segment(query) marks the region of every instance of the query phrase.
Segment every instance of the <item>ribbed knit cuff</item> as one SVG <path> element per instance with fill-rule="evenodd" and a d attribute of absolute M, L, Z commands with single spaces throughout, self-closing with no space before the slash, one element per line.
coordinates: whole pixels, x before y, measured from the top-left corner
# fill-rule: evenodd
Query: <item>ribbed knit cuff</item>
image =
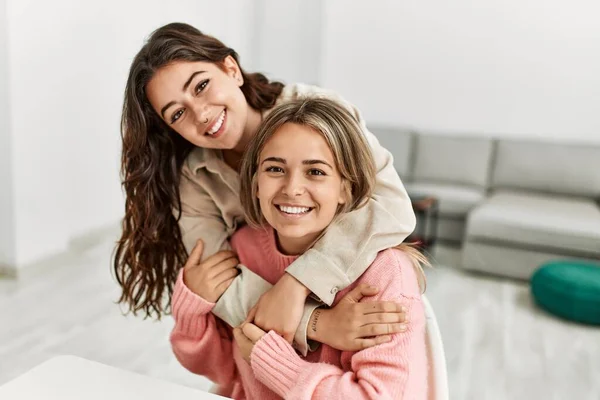
<path fill-rule="evenodd" d="M 299 377 L 302 370 L 306 368 L 308 363 L 300 358 L 288 342 L 276 333 L 271 331 L 261 338 L 255 345 L 251 354 L 251 364 L 255 377 L 264 384 L 279 395 L 285 398 L 287 394 L 297 383 Z"/>
<path fill-rule="evenodd" d="M 200 332 L 204 332 L 204 328 L 199 323 L 199 317 L 206 315 L 214 308 L 215 304 L 207 301 L 190 290 L 183 282 L 183 268 L 179 273 L 175 285 L 171 304 L 173 316 L 176 322 L 176 329 L 182 333 L 191 336 L 195 336 Z"/>

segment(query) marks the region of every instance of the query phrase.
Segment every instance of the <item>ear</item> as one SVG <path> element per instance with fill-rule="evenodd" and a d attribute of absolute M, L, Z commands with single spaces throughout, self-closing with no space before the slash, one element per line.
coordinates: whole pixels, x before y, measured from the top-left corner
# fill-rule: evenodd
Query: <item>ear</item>
<path fill-rule="evenodd" d="M 233 57 L 230 55 L 223 60 L 223 64 L 226 74 L 236 81 L 236 84 L 240 87 L 243 85 L 244 81 L 239 65 Z"/>
<path fill-rule="evenodd" d="M 338 204 L 342 205 L 345 204 L 350 201 L 351 192 L 350 189 L 349 183 L 347 180 L 343 179 L 342 178 L 342 182 L 340 184 L 340 196 L 338 200 Z"/>
<path fill-rule="evenodd" d="M 257 173 L 255 173 L 252 179 L 252 184 L 254 188 L 256 198 L 260 199 L 259 190 Z"/>

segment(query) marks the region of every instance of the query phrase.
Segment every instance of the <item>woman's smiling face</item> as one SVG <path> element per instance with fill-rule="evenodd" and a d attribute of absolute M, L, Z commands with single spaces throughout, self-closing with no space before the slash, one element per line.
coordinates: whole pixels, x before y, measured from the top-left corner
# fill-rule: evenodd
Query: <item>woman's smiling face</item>
<path fill-rule="evenodd" d="M 302 254 L 332 221 L 340 204 L 345 202 L 342 178 L 338 170 L 336 161 L 323 135 L 309 127 L 285 122 L 265 144 L 259 157 L 257 180 L 258 190 L 257 195 L 262 213 L 268 223 L 277 231 L 280 249 L 287 254 Z"/>
<path fill-rule="evenodd" d="M 164 121 L 179 134 L 193 144 L 199 147 L 230 150 L 235 148 L 242 137 L 248 116 L 248 105 L 240 88 L 243 83 L 243 77 L 237 64 L 231 56 L 224 60 L 222 68 L 216 64 L 208 62 L 174 62 L 159 69 L 146 86 L 146 94 L 153 108 Z"/>

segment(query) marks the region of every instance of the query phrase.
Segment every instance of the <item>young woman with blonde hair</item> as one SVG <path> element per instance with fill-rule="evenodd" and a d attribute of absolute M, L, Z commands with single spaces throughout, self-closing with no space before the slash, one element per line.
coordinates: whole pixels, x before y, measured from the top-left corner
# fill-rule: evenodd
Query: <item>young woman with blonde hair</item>
<path fill-rule="evenodd" d="M 420 296 L 424 278 L 420 264 L 427 261 L 417 250 L 405 244 L 380 252 L 359 279 L 335 295 L 332 309 L 317 309 L 309 322 L 309 337 L 333 329 L 323 323 L 321 317 L 344 308 L 347 298 L 367 286 L 380 287 L 379 294 L 370 298 L 359 298 L 358 303 L 366 309 L 373 306 L 375 300 L 400 302 L 405 305 L 410 323 L 403 333 L 388 333 L 368 324 L 361 327 L 365 335 L 389 334 L 389 341 L 361 351 L 340 351 L 326 344 L 305 356 L 298 355 L 287 341 L 274 331 L 266 332 L 251 322 L 253 316 L 232 331 L 210 315 L 211 305 L 186 287 L 181 274 L 175 288 L 173 303 L 176 324 L 171 335 L 172 348 L 183 366 L 196 373 L 206 375 L 223 386 L 222 394 L 238 399 L 412 399 L 421 399 L 427 396 L 426 382 L 427 372 L 424 307 Z M 276 283 L 290 264 L 310 250 L 333 224 L 347 224 L 351 214 L 364 208 L 376 184 L 376 169 L 370 150 L 359 125 L 350 113 L 330 99 L 312 99 L 293 101 L 277 106 L 269 115 L 250 144 L 241 167 L 241 202 L 249 225 L 238 230 L 230 239 L 242 265 L 269 282 Z M 365 229 L 354 225 L 352 229 Z"/>

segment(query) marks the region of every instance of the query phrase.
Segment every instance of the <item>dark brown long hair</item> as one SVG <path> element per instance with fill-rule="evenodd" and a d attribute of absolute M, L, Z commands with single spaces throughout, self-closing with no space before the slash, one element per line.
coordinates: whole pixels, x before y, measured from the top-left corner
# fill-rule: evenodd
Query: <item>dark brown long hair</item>
<path fill-rule="evenodd" d="M 121 166 L 122 184 L 126 193 L 125 214 L 122 224 L 122 235 L 116 246 L 113 263 L 116 279 L 123 290 L 118 303 L 125 303 L 129 312 L 135 314 L 142 310 L 147 318 L 155 315 L 160 319 L 162 313 L 170 312 L 170 300 L 178 271 L 184 264 L 187 258 L 178 223 L 181 213 L 175 216 L 173 210 L 181 210 L 179 187 L 181 167 L 193 146 L 168 126 L 151 107 L 145 92 L 146 85 L 160 68 L 176 61 L 211 62 L 221 67 L 225 58 L 230 55 L 239 63 L 239 58 L 236 52 L 215 38 L 205 34 L 189 25 L 181 23 L 170 23 L 153 32 L 132 62 L 125 90 L 121 124 L 122 150 Z M 260 111 L 272 107 L 283 88 L 283 84 L 270 81 L 261 73 L 245 73 L 240 65 L 244 83 L 241 89 L 250 107 Z"/>

